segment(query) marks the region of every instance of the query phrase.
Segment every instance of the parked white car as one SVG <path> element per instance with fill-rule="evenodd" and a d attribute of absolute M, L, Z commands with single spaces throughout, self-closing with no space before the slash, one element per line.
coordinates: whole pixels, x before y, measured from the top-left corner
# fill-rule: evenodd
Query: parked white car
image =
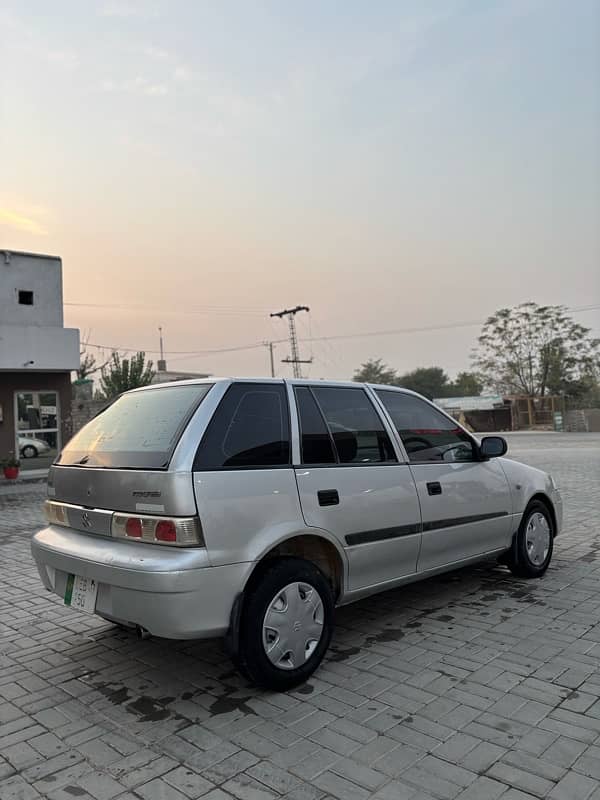
<path fill-rule="evenodd" d="M 550 475 L 505 458 L 506 441 L 498 436 L 476 439 L 449 416 L 417 394 L 385 386 L 303 381 L 229 379 L 158 385 L 126 393 L 80 431 L 64 449 L 49 473 L 47 511 L 49 525 L 34 535 L 31 548 L 44 585 L 70 605 L 147 634 L 176 639 L 226 636 L 232 657 L 243 673 L 260 686 L 283 690 L 305 681 L 322 661 L 331 639 L 335 606 L 490 557 L 497 557 L 518 577 L 538 578 L 546 571 L 562 521 L 562 500 Z"/>
<path fill-rule="evenodd" d="M 33 458 L 47 453 L 50 451 L 50 447 L 46 441 L 34 437 L 18 436 L 19 451 L 22 458 Z"/>

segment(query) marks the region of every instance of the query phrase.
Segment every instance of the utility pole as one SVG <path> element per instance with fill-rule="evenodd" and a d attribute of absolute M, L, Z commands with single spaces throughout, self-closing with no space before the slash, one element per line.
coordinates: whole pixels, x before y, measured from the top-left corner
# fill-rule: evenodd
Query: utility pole
<path fill-rule="evenodd" d="M 166 362 L 164 358 L 162 329 L 162 325 L 158 327 L 159 335 L 160 357 L 157 364 L 157 372 L 165 372 L 167 367 L 166 366 Z"/>
<path fill-rule="evenodd" d="M 299 305 L 293 308 L 270 314 L 271 317 L 276 317 L 280 318 L 287 317 L 289 325 L 289 336 L 291 353 L 291 357 L 282 360 L 282 363 L 287 363 L 292 364 L 293 370 L 293 374 L 295 378 L 301 378 L 302 376 L 300 365 L 304 363 L 312 363 L 312 359 L 301 359 L 299 351 L 295 322 L 295 316 L 298 312 L 303 311 L 309 312 L 310 309 L 306 306 Z"/>
<path fill-rule="evenodd" d="M 274 351 L 274 342 L 264 342 L 265 347 L 269 348 L 270 359 L 271 377 L 275 377 Z"/>

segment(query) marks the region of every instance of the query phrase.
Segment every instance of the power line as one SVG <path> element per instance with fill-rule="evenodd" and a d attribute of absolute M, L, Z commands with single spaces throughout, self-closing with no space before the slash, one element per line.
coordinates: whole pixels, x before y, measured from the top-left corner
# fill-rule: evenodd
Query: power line
<path fill-rule="evenodd" d="M 221 315 L 239 315 L 264 316 L 267 309 L 263 309 L 244 307 L 232 307 L 204 306 L 191 309 L 167 308 L 155 308 L 142 305 L 118 304 L 85 303 L 80 302 L 64 302 L 63 305 L 68 307 L 81 308 L 113 309 L 117 310 L 145 312 L 149 313 L 198 315 L 196 314 Z"/>
<path fill-rule="evenodd" d="M 477 320 L 442 324 L 438 325 L 392 329 L 366 332 L 313 337 L 309 339 L 305 339 L 302 341 L 329 341 L 356 338 L 364 338 L 391 335 L 396 335 L 454 329 L 469 327 L 478 327 L 484 324 L 486 320 Z M 592 310 L 600 309 L 600 304 L 592 305 L 568 309 L 571 313 L 575 313 Z"/>
<path fill-rule="evenodd" d="M 233 347 L 212 349 L 188 351 L 164 351 L 164 355 L 198 356 L 219 353 L 232 352 L 255 349 L 264 347 L 264 341 L 252 344 Z M 126 347 L 118 345 L 110 345 L 87 342 L 84 346 L 105 350 L 117 351 L 127 353 L 143 351 L 150 354 L 160 354 L 161 350 L 149 349 L 142 347 Z M 278 340 L 282 342 L 287 340 Z"/>
<path fill-rule="evenodd" d="M 456 329 L 470 327 L 478 327 L 484 324 L 484 320 L 474 320 L 426 326 L 400 328 L 344 334 L 336 334 L 325 336 L 314 336 L 300 340 L 307 342 L 328 342 L 356 338 L 365 338 L 392 335 L 398 335 Z M 265 346 L 264 341 L 233 347 L 188 351 L 166 351 L 164 355 L 198 356 L 257 349 Z M 136 352 L 141 350 L 148 353 L 157 353 L 161 351 L 137 347 L 125 347 L 113 345 L 97 344 L 87 342 L 85 346 L 108 350 L 114 350 L 124 352 Z M 577 313 L 600 309 L 600 304 L 593 304 L 585 306 L 569 308 L 570 313 Z M 284 343 L 287 339 L 273 339 L 273 344 Z"/>

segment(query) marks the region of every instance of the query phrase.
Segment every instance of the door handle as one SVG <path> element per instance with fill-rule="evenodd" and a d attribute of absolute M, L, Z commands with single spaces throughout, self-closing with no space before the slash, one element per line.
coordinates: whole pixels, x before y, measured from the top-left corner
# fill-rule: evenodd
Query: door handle
<path fill-rule="evenodd" d="M 427 490 L 429 495 L 442 495 L 442 488 L 440 482 L 427 482 Z"/>
<path fill-rule="evenodd" d="M 332 489 L 330 490 L 322 490 L 318 491 L 318 500 L 320 506 L 331 506 L 339 504 L 339 495 L 337 489 Z"/>

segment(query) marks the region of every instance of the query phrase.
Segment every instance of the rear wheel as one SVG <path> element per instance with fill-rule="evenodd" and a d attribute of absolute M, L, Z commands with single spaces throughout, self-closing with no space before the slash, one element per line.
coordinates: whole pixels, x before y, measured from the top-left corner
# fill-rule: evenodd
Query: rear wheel
<path fill-rule="evenodd" d="M 32 458 L 37 456 L 37 449 L 32 445 L 27 445 L 23 447 L 22 453 L 24 458 Z"/>
<path fill-rule="evenodd" d="M 540 501 L 532 501 L 528 506 L 525 512 L 514 543 L 507 562 L 512 573 L 518 577 L 529 578 L 541 577 L 547 569 L 552 559 L 554 535 L 554 525 L 551 513 L 546 505 Z"/>
<path fill-rule="evenodd" d="M 332 589 L 323 574 L 313 563 L 299 558 L 288 557 L 275 560 L 266 566 L 246 591 L 241 620 L 237 659 L 240 670 L 253 682 L 263 688 L 284 691 L 305 682 L 319 665 L 330 643 L 333 625 L 333 600 Z"/>

